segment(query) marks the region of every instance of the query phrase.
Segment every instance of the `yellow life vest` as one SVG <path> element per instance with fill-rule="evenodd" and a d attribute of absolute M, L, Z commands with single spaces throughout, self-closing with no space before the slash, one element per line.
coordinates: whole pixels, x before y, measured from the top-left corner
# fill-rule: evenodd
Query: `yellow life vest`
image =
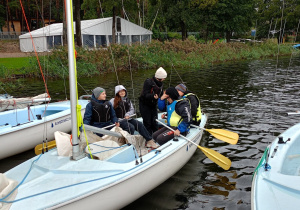
<path fill-rule="evenodd" d="M 196 94 L 192 93 L 189 93 L 185 95 L 182 97 L 188 99 L 188 96 L 195 96 L 197 98 L 198 102 L 198 104 L 199 104 L 197 108 L 197 112 L 196 116 L 193 116 L 193 121 L 196 121 L 197 122 L 201 120 L 202 116 L 200 104 L 200 101 Z M 190 104 L 191 107 L 191 103 L 190 100 L 188 100 Z"/>
<path fill-rule="evenodd" d="M 182 117 L 176 113 L 175 108 L 175 107 L 177 103 L 178 102 L 184 100 L 182 99 L 174 101 L 173 102 L 173 103 L 167 106 L 167 111 L 168 119 L 167 121 L 169 126 L 173 126 L 178 127 L 178 126 L 181 122 L 182 121 Z"/>

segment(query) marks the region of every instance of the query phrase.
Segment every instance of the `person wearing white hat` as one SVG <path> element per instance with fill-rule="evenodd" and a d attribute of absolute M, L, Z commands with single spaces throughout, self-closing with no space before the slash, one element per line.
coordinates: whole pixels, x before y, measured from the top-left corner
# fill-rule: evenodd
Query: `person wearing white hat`
<path fill-rule="evenodd" d="M 163 92 L 163 82 L 166 78 L 167 76 L 167 72 L 161 67 L 159 68 L 158 68 L 153 78 L 147 78 L 144 83 L 143 88 L 143 89 L 139 98 L 139 108 L 143 121 L 144 126 L 145 126 L 150 134 L 151 134 L 158 130 L 158 126 L 156 121 L 157 117 L 157 104 L 158 98 L 162 96 Z"/>

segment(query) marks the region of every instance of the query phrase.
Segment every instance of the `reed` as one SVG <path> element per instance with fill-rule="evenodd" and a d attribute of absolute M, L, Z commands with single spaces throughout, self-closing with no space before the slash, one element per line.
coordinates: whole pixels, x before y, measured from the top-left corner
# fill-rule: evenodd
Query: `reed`
<path fill-rule="evenodd" d="M 78 48 L 77 67 L 78 77 L 85 76 L 91 76 L 115 71 L 125 71 L 130 69 L 134 70 L 143 69 L 154 69 L 163 66 L 168 69 L 173 65 L 177 68 L 187 68 L 198 69 L 205 66 L 228 61 L 235 61 L 253 59 L 261 59 L 276 56 L 278 52 L 278 45 L 272 41 L 261 43 L 228 43 L 206 44 L 199 43 L 192 39 L 184 41 L 174 39 L 173 41 L 168 41 L 162 42 L 153 40 L 151 43 L 142 45 L 136 44 L 131 46 L 123 45 L 113 45 L 108 48 L 102 48 L 95 50 L 89 50 L 82 48 Z M 42 68 L 47 70 L 47 76 L 52 77 L 64 77 L 68 74 L 66 70 L 68 65 L 67 60 L 67 48 L 61 48 L 56 50 L 49 56 L 41 57 Z M 31 71 L 28 72 L 26 68 L 22 71 L 32 76 L 36 76 L 40 74 L 38 70 L 38 63 L 32 59 Z M 293 51 L 291 45 L 281 44 L 279 48 L 280 55 L 290 55 Z M 7 71 L 0 66 L 0 75 L 7 74 Z"/>

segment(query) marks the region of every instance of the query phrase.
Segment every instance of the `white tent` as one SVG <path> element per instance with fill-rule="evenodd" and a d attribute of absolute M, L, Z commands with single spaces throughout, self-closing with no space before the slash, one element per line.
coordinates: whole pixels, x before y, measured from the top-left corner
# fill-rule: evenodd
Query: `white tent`
<path fill-rule="evenodd" d="M 62 46 L 63 24 L 61 23 L 55 23 L 47 26 L 33 31 L 29 33 L 19 36 L 20 44 L 20 50 L 23 52 L 33 52 L 35 46 L 36 52 L 41 52 L 48 51 L 52 49 L 56 46 Z M 85 20 L 81 21 L 81 25 L 82 41 L 84 47 L 91 48 L 95 48 L 101 46 L 106 47 L 112 40 L 112 23 L 113 18 L 111 17 L 109 18 L 95 19 L 89 20 Z M 146 43 L 151 41 L 152 32 L 146 29 L 128 21 L 119 17 L 116 17 L 116 27 L 117 43 L 122 44 L 130 44 L 138 42 L 141 43 Z M 74 34 L 75 32 L 75 21 L 74 23 Z M 32 42 L 34 42 L 34 47 L 33 46 Z"/>

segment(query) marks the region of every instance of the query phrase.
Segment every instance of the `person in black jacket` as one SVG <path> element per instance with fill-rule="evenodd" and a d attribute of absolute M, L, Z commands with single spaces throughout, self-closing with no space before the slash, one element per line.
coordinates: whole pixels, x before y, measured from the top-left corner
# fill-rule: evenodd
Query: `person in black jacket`
<path fill-rule="evenodd" d="M 161 66 L 156 72 L 154 77 L 150 79 L 148 78 L 145 80 L 142 92 L 139 98 L 139 108 L 143 121 L 144 126 L 146 127 L 151 136 L 154 132 L 158 130 L 158 126 L 156 121 L 157 117 L 157 104 L 158 98 L 162 96 L 163 92 L 163 82 L 167 76 L 167 73 Z"/>
<path fill-rule="evenodd" d="M 192 92 L 187 90 L 187 87 L 183 84 L 182 83 L 178 85 L 175 88 L 178 92 L 180 96 L 180 97 L 188 99 L 189 103 L 190 103 L 192 118 L 192 124 L 199 126 L 201 121 L 202 114 L 201 112 L 200 101 L 197 95 L 193 93 Z"/>
<path fill-rule="evenodd" d="M 87 104 L 85 111 L 83 122 L 84 124 L 94 126 L 100 128 L 101 128 L 114 124 L 118 127 L 120 125 L 114 109 L 111 103 L 107 100 L 106 99 L 106 92 L 104 88 L 100 87 L 96 87 L 93 91 L 92 97 L 91 101 Z M 98 136 L 102 137 L 104 135 L 97 133 Z"/>

